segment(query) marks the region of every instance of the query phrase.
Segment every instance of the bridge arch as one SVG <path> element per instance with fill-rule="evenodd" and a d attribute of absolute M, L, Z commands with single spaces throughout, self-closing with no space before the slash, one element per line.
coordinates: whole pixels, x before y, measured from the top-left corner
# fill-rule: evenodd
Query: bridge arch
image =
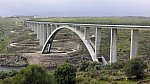
<path fill-rule="evenodd" d="M 69 25 L 62 25 L 64 26 L 60 26 L 53 31 L 46 41 L 42 49 L 42 53 L 46 53 L 46 48 L 48 53 L 49 51 L 50 53 L 50 51 L 52 44 L 53 40 L 55 36 L 60 30 L 64 29 L 68 29 L 74 32 L 82 41 L 86 47 L 88 51 L 89 52 L 91 57 L 93 61 L 97 61 L 98 63 L 98 59 L 95 53 L 95 50 L 88 40 L 84 39 L 84 36 L 80 31 L 76 30 L 76 28 L 68 26 Z"/>

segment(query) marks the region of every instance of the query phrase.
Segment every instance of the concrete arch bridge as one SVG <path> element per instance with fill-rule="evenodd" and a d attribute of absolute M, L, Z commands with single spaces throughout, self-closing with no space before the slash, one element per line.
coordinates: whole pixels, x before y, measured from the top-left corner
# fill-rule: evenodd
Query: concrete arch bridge
<path fill-rule="evenodd" d="M 86 47 L 93 61 L 100 61 L 104 63 L 104 64 L 108 64 L 107 63 L 104 57 L 100 55 L 101 33 L 101 29 L 103 28 L 111 30 L 111 34 L 110 39 L 111 37 L 110 44 L 110 61 L 108 62 L 112 63 L 117 61 L 117 29 L 126 29 L 131 30 L 131 36 L 130 53 L 130 59 L 131 59 L 137 56 L 138 50 L 138 34 L 139 30 L 149 30 L 150 28 L 150 26 L 143 26 L 125 25 L 110 25 L 92 24 L 85 24 L 67 23 L 61 23 L 45 22 L 27 21 L 25 21 L 25 23 L 26 27 L 32 31 L 37 35 L 37 39 L 39 39 L 41 48 L 42 46 L 42 53 L 50 53 L 51 45 L 52 47 L 53 40 L 56 34 L 62 29 L 68 29 L 72 31 L 82 40 Z M 91 36 L 94 36 L 95 38 L 95 43 L 94 43 L 90 40 Z M 91 33 L 92 32 L 94 33 Z"/>

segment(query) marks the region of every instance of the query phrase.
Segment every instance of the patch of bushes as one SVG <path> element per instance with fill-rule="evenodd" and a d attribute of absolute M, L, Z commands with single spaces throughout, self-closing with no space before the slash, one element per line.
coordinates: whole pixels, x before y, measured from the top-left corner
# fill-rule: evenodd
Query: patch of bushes
<path fill-rule="evenodd" d="M 63 64 L 59 66 L 58 67 L 54 74 L 55 78 L 57 84 L 75 84 L 76 83 L 75 79 L 76 75 L 76 68 L 72 65 L 68 63 L 64 63 L 66 64 Z"/>
<path fill-rule="evenodd" d="M 101 70 L 104 66 L 101 64 L 103 63 L 91 61 L 85 61 L 81 63 L 81 65 L 80 63 L 78 68 L 80 72 L 81 71 L 86 71 L 97 70 Z"/>
<path fill-rule="evenodd" d="M 17 73 L 18 75 L 18 72 L 13 70 L 11 71 L 1 71 L 0 74 L 0 79 L 4 79 L 8 77 L 12 77 L 16 75 Z"/>
<path fill-rule="evenodd" d="M 127 77 L 131 78 L 135 76 L 137 78 L 143 78 L 144 76 L 144 69 L 146 69 L 148 67 L 146 63 L 144 63 L 144 61 L 140 58 L 134 58 L 136 59 L 132 59 L 128 61 L 128 64 L 127 62 L 124 68 L 125 73 Z"/>

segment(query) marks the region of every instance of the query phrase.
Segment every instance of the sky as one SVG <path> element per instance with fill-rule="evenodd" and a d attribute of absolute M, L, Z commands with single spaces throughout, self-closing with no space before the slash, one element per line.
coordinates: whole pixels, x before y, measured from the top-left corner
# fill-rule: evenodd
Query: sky
<path fill-rule="evenodd" d="M 31 16 L 35 15 L 38 16 L 76 16 L 91 16 L 95 17 L 100 16 L 143 16 L 150 17 L 150 0 L 0 0 L 0 16 L 12 16 L 16 15 Z"/>

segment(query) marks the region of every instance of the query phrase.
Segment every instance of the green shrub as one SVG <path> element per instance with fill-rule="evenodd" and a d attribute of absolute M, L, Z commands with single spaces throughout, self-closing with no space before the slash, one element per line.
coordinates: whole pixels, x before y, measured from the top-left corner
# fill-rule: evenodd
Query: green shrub
<path fill-rule="evenodd" d="M 1 71 L 0 74 L 0 79 L 3 79 L 10 76 L 9 75 L 7 72 L 3 71 Z"/>
<path fill-rule="evenodd" d="M 88 66 L 89 66 L 89 62 L 85 61 L 83 62 L 79 65 L 79 71 L 85 71 Z"/>
<path fill-rule="evenodd" d="M 64 63 L 66 64 L 63 64 L 59 66 L 58 67 L 57 69 L 54 73 L 55 79 L 57 84 L 75 84 L 76 72 L 76 68 L 72 65 L 68 63 Z"/>
<path fill-rule="evenodd" d="M 144 74 L 144 69 L 148 68 L 147 67 L 146 62 L 145 64 L 141 58 L 135 58 L 130 60 L 129 60 L 127 64 L 125 65 L 124 69 L 126 76 L 130 78 L 136 76 L 138 78 L 143 78 Z"/>
<path fill-rule="evenodd" d="M 42 66 L 38 65 L 30 65 L 22 69 L 21 70 L 18 74 L 13 77 L 13 83 L 11 84 L 47 84 L 51 83 L 50 79 L 47 72 Z"/>
<path fill-rule="evenodd" d="M 5 78 L 2 82 L 3 83 L 0 83 L 1 84 L 12 84 L 13 80 L 11 77 L 9 77 Z"/>
<path fill-rule="evenodd" d="M 102 63 L 93 61 L 86 61 L 82 62 L 79 66 L 79 71 L 84 71 L 97 70 L 101 70 L 103 68 Z"/>
<path fill-rule="evenodd" d="M 118 62 L 112 63 L 110 66 L 111 69 L 116 69 L 120 70 L 124 68 L 126 62 L 122 61 L 120 61 Z"/>

